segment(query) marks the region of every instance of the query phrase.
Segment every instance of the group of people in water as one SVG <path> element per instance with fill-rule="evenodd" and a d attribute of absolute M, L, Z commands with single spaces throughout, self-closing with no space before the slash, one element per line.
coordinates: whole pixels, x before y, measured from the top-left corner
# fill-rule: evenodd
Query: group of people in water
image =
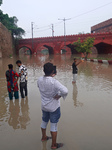
<path fill-rule="evenodd" d="M 52 63 L 48 62 L 49 63 L 45 63 L 43 67 L 44 75 L 45 76 L 40 77 L 37 82 L 37 86 L 39 89 L 41 97 L 41 101 L 42 119 L 41 126 L 42 138 L 41 140 L 42 142 L 52 139 L 51 149 L 55 149 L 59 148 L 63 146 L 63 143 L 57 143 L 57 132 L 58 130 L 57 125 L 61 115 L 60 106 L 60 100 L 61 96 L 64 100 L 65 99 L 68 93 L 68 89 L 57 80 L 53 77 L 56 75 L 56 65 L 55 67 Z M 10 70 L 6 71 L 7 84 L 9 95 L 10 101 L 13 97 L 12 93 L 14 92 L 14 96 L 16 100 L 17 99 L 19 98 L 18 93 L 18 86 L 17 82 L 19 77 L 20 79 L 20 89 L 21 97 L 24 98 L 24 96 L 23 89 L 25 92 L 25 96 L 27 96 L 27 69 L 22 63 L 19 59 L 16 63 L 18 65 L 19 69 L 19 74 L 14 71 L 13 69 L 13 65 L 11 64 L 8 65 L 9 69 Z M 82 61 L 77 62 L 76 58 L 74 58 L 74 61 L 72 65 L 73 71 L 73 83 L 77 82 L 76 81 L 77 73 L 78 72 L 77 65 L 81 63 Z M 47 136 L 46 134 L 46 130 L 49 120 L 50 122 L 50 128 L 51 136 Z"/>
<path fill-rule="evenodd" d="M 12 100 L 14 96 L 16 98 L 14 99 L 19 99 L 19 94 L 18 89 L 19 91 L 18 84 L 18 80 L 20 77 L 20 93 L 22 98 L 26 98 L 24 97 L 27 96 L 27 69 L 22 63 L 20 60 L 17 60 L 16 63 L 19 68 L 18 73 L 17 72 L 13 70 L 13 65 L 11 64 L 8 65 L 8 71 L 7 69 L 5 76 L 6 74 L 7 86 L 9 97 L 9 99 Z"/>

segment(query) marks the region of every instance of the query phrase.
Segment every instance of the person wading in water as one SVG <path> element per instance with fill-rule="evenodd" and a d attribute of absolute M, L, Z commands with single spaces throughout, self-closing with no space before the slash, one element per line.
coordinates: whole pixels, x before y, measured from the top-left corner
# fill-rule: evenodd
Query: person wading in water
<path fill-rule="evenodd" d="M 18 82 L 18 77 L 19 77 L 18 73 L 13 70 L 13 65 L 11 64 L 8 65 L 9 70 L 7 70 L 5 76 L 6 74 L 7 86 L 7 87 L 9 95 L 9 99 L 12 100 L 14 95 L 15 99 L 18 99 L 19 98 L 18 87 L 17 80 Z"/>

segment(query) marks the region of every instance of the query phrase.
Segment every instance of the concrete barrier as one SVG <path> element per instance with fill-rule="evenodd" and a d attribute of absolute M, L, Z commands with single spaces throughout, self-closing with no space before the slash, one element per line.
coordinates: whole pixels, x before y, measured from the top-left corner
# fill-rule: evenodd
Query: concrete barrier
<path fill-rule="evenodd" d="M 92 59 L 87 59 L 87 61 L 97 62 L 99 63 L 110 64 L 108 65 L 112 64 L 112 60 L 104 60 Z"/>

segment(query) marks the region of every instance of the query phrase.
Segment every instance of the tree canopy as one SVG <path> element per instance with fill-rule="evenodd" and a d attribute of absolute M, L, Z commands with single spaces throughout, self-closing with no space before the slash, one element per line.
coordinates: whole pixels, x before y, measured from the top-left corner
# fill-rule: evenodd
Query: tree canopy
<path fill-rule="evenodd" d="M 2 3 L 2 0 L 0 0 L 0 7 Z"/>
<path fill-rule="evenodd" d="M 81 41 L 79 37 L 78 41 L 74 42 L 73 45 L 75 45 L 75 49 L 79 52 L 84 54 L 85 58 L 87 58 L 88 54 L 91 53 L 92 53 L 92 49 L 94 41 L 94 38 L 89 37 L 87 38 L 82 42 Z"/>
<path fill-rule="evenodd" d="M 3 14 L 3 13 L 0 9 L 0 21 L 7 29 L 11 31 L 12 36 L 18 38 L 22 38 L 22 35 L 26 34 L 25 33 L 25 31 L 21 28 L 17 26 L 17 24 L 18 20 L 16 16 L 11 17 L 10 18 L 8 14 Z"/>

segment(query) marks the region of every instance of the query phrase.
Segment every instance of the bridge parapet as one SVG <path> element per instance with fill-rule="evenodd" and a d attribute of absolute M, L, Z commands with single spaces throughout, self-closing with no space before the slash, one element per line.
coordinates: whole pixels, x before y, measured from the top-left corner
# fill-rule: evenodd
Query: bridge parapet
<path fill-rule="evenodd" d="M 89 33 L 85 34 L 81 34 L 71 35 L 66 35 L 66 40 L 69 39 L 67 40 L 72 39 L 78 40 L 77 39 L 79 38 L 84 39 L 88 37 L 101 38 L 104 36 L 105 37 L 110 37 L 111 36 L 112 38 L 112 32 L 109 32 L 105 33 L 91 33 L 87 34 Z M 44 37 L 34 38 L 33 41 L 36 42 L 38 41 L 39 42 L 54 41 L 60 41 L 64 40 L 65 37 L 63 36 L 56 36 L 52 37 Z M 30 42 L 32 42 L 32 38 L 27 38 L 29 39 L 20 39 L 19 42 L 21 43 L 25 43 L 25 41 L 29 43 Z"/>

